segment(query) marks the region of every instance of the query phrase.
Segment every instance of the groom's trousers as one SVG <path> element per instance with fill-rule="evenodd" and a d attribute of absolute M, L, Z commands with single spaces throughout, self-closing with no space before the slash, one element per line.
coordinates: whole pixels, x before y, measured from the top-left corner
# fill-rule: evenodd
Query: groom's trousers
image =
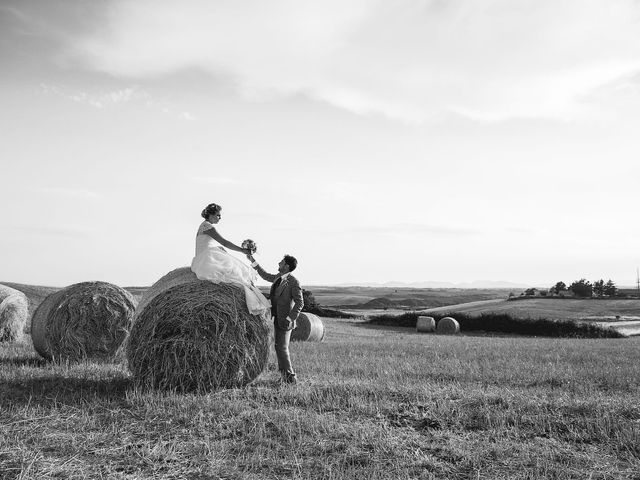
<path fill-rule="evenodd" d="M 286 374 L 293 375 L 294 373 L 291 363 L 289 349 L 290 338 L 292 330 L 284 330 L 278 327 L 277 322 L 274 323 L 275 350 L 278 363 L 278 368 L 280 372 L 285 372 Z"/>

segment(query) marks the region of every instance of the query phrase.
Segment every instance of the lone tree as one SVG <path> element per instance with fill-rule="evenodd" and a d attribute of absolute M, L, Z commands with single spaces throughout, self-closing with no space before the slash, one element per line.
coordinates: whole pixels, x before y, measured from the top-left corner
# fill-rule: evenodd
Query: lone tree
<path fill-rule="evenodd" d="M 319 306 L 314 296 L 311 291 L 302 288 L 303 300 L 304 304 L 303 311 L 311 312 L 319 307 Z"/>
<path fill-rule="evenodd" d="M 563 291 L 567 291 L 567 287 L 565 283 L 561 281 L 559 281 L 553 286 L 549 289 L 552 294 L 558 294 Z"/>
<path fill-rule="evenodd" d="M 604 284 L 604 288 L 603 290 L 604 294 L 610 297 L 612 297 L 616 296 L 618 291 L 617 287 L 614 282 L 610 279 Z"/>
<path fill-rule="evenodd" d="M 604 294 L 605 287 L 605 283 L 603 279 L 602 279 L 595 281 L 593 284 L 593 291 L 597 297 L 602 297 Z"/>
<path fill-rule="evenodd" d="M 593 293 L 593 285 L 584 278 L 577 281 L 575 281 L 569 286 L 569 290 L 573 292 L 576 296 L 581 297 L 591 297 Z"/>

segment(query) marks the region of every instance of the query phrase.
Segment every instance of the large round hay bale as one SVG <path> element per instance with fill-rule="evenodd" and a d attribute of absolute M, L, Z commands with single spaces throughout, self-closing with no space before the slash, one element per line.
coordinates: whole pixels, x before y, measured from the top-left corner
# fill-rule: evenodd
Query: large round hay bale
<path fill-rule="evenodd" d="M 4 285 L 0 285 L 0 342 L 11 341 L 18 341 L 22 339 L 24 334 L 24 330 L 28 320 L 28 300 L 25 294 L 19 291 Z"/>
<path fill-rule="evenodd" d="M 124 339 L 131 324 L 135 308 L 135 300 L 127 291 L 115 285 L 105 282 L 82 282 L 62 289 L 47 296 L 34 312 L 31 324 L 31 334 L 34 346 L 37 352 L 46 359 L 66 360 L 95 359 L 109 359 L 113 358 Z"/>
<path fill-rule="evenodd" d="M 125 346 L 128 364 L 136 385 L 143 389 L 152 389 L 205 392 L 225 388 L 232 388 L 245 386 L 259 376 L 266 366 L 270 344 L 270 329 L 267 315 L 252 315 L 247 308 L 244 288 L 240 286 L 199 280 L 189 271 L 177 269 L 156 282 L 142 298 Z"/>
<path fill-rule="evenodd" d="M 290 339 L 293 341 L 322 341 L 324 337 L 324 326 L 322 320 L 317 315 L 306 312 L 301 312 L 296 321 L 296 328 L 292 331 Z"/>
<path fill-rule="evenodd" d="M 451 317 L 444 317 L 437 322 L 436 332 L 440 334 L 456 334 L 460 332 L 460 326 L 457 320 Z"/>
<path fill-rule="evenodd" d="M 435 332 L 436 328 L 436 323 L 434 317 L 424 316 L 418 316 L 416 324 L 416 328 L 417 332 Z"/>
<path fill-rule="evenodd" d="M 194 272 L 192 272 L 190 267 L 180 267 L 169 272 L 158 280 L 144 292 L 138 303 L 134 317 L 134 322 L 138 315 L 146 306 L 150 302 L 159 294 L 173 286 L 180 285 L 187 283 L 199 281 Z"/>

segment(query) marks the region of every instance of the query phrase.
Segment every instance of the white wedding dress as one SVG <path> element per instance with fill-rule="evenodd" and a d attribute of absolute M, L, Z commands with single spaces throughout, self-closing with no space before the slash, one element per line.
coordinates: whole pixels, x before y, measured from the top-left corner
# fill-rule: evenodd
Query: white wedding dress
<path fill-rule="evenodd" d="M 270 303 L 255 285 L 257 274 L 255 270 L 227 252 L 218 242 L 204 232 L 214 227 L 209 221 L 204 221 L 197 230 L 195 256 L 192 261 L 191 268 L 199 280 L 207 280 L 217 283 L 232 283 L 244 287 L 247 305 L 249 312 L 255 315 L 259 315 L 270 309 Z"/>

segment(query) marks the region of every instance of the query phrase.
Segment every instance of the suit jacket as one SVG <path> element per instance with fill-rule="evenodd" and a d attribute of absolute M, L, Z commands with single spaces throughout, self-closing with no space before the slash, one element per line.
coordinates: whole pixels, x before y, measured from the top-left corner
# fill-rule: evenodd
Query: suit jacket
<path fill-rule="evenodd" d="M 295 328 L 297 319 L 304 305 L 302 290 L 299 282 L 290 272 L 280 283 L 271 296 L 270 300 L 276 311 L 275 323 L 280 329 L 287 330 L 291 330 Z M 276 275 L 266 272 L 260 265 L 256 265 L 256 269 L 259 275 L 265 280 L 273 283 L 283 275 L 278 274 Z"/>

